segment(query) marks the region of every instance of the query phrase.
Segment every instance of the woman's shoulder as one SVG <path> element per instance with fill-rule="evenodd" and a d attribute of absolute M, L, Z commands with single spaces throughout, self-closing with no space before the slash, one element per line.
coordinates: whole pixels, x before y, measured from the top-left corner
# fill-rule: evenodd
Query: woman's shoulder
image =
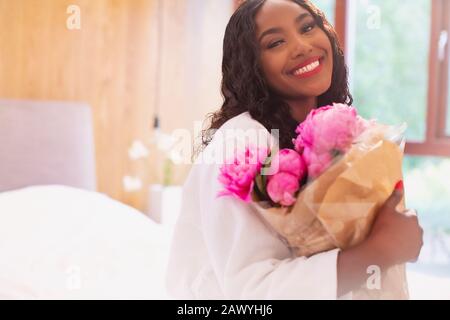
<path fill-rule="evenodd" d="M 252 118 L 252 117 L 248 111 L 246 111 L 232 118 L 227 121 L 221 126 L 219 130 L 225 131 L 223 130 L 242 129 L 254 129 L 267 130 L 260 122 Z"/>
<path fill-rule="evenodd" d="M 211 150 L 214 146 L 220 148 L 224 145 L 229 145 L 238 147 L 239 149 L 249 145 L 261 147 L 269 147 L 276 143 L 271 133 L 258 121 L 252 118 L 249 112 L 244 112 L 234 117 L 225 122 L 214 134 L 213 140 L 211 142 Z"/>

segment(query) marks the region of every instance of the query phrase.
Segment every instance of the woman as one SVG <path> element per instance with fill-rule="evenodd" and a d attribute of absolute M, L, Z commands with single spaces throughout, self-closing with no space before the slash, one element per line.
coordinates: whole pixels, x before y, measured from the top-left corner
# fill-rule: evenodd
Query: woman
<path fill-rule="evenodd" d="M 307 258 L 294 258 L 284 242 L 269 230 L 251 205 L 232 198 L 216 198 L 220 186 L 216 178 L 219 174 L 220 161 L 203 161 L 207 159 L 224 160 L 220 152 L 242 138 L 242 131 L 265 132 L 262 139 L 260 134 L 243 137 L 261 146 L 274 144 L 273 130 L 278 130 L 277 144 L 282 148 L 293 148 L 292 141 L 297 126 L 313 108 L 334 103 L 353 103 L 348 89 L 347 70 L 335 32 L 321 12 L 310 1 L 292 0 L 246 0 L 229 20 L 224 39 L 222 93 L 225 99 L 221 109 L 212 116 L 210 128 L 203 133 L 203 150 L 192 169 L 183 189 L 183 207 L 174 234 L 167 278 L 169 292 L 176 298 L 197 299 L 333 299 L 341 297 L 364 284 L 368 277 L 367 268 L 376 264 L 382 270 L 396 264 L 416 260 L 422 246 L 422 232 L 414 211 L 398 212 L 395 208 L 403 196 L 403 182 L 398 183 L 394 192 L 379 213 L 369 238 L 358 246 L 345 251 L 337 249 Z"/>

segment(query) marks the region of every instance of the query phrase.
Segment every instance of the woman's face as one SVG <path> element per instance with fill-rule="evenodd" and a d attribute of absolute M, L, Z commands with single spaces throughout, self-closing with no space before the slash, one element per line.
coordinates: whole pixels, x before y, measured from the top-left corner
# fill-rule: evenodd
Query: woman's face
<path fill-rule="evenodd" d="M 256 15 L 255 19 L 257 30 L 257 40 L 261 49 L 260 61 L 264 75 L 270 87 L 285 98 L 292 99 L 317 97 L 324 93 L 330 88 L 333 68 L 333 55 L 330 41 L 324 31 L 317 26 L 313 17 L 308 11 L 294 2 L 287 0 L 267 0 Z"/>

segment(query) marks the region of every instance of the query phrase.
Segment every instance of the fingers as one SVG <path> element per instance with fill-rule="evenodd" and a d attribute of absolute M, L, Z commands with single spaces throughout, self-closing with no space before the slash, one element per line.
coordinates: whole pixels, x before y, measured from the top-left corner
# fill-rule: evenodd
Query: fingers
<path fill-rule="evenodd" d="M 385 205 L 390 207 L 392 208 L 396 208 L 399 203 L 400 203 L 402 199 L 404 194 L 403 181 L 399 181 L 396 185 L 393 192 L 386 202 Z"/>

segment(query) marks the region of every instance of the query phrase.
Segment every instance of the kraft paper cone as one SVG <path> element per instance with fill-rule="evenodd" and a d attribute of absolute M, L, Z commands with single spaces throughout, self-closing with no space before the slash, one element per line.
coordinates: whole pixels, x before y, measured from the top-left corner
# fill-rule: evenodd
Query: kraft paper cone
<path fill-rule="evenodd" d="M 257 210 L 268 224 L 286 243 L 297 256 L 309 257 L 316 254 L 337 248 L 346 249 L 361 243 L 368 236 L 377 212 L 393 192 L 395 184 L 402 179 L 402 163 L 403 153 L 400 147 L 394 143 L 389 141 L 372 137 L 372 141 L 353 146 L 351 150 L 319 177 L 310 184 L 300 193 L 294 206 L 290 208 L 269 208 L 267 204 L 260 202 L 256 205 Z M 385 271 L 381 277 L 381 290 L 370 290 L 363 288 L 353 293 L 353 299 L 408 299 L 408 292 L 406 278 L 405 265 L 393 267 Z"/>

